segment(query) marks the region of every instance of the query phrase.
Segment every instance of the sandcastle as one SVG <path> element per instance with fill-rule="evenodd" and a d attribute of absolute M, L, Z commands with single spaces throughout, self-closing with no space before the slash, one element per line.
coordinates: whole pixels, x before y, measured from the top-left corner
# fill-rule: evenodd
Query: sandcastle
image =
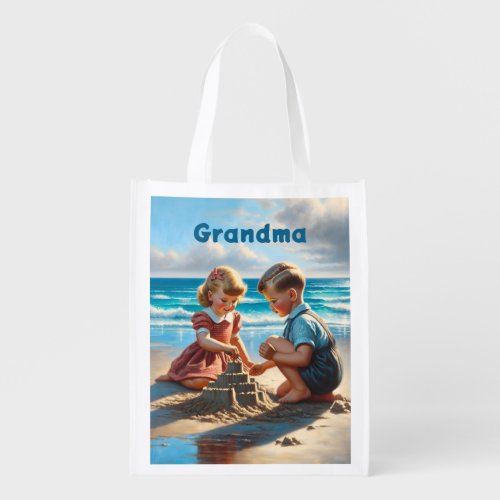
<path fill-rule="evenodd" d="M 265 411 L 270 410 L 275 406 L 263 388 L 243 370 L 243 365 L 241 361 L 229 361 L 225 372 L 217 377 L 217 381 L 212 381 L 202 390 L 201 394 L 185 404 L 184 409 L 190 413 L 200 418 L 206 418 L 210 414 L 222 421 L 236 417 L 241 418 L 257 417 Z"/>
<path fill-rule="evenodd" d="M 267 394 L 251 376 L 243 370 L 243 365 L 241 361 L 229 361 L 225 372 L 219 375 L 216 381 L 212 381 L 203 390 L 198 400 L 224 408 L 231 408 L 236 404 L 242 407 L 251 406 L 260 407 L 264 406 L 267 407 L 271 402 Z"/>

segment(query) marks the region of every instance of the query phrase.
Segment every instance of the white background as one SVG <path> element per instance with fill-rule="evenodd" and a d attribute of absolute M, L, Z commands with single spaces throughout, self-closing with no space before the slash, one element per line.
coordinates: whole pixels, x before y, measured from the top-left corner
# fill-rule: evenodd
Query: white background
<path fill-rule="evenodd" d="M 314 489 L 319 496 L 405 498 L 471 495 L 486 499 L 497 494 L 500 465 L 499 338 L 499 176 L 500 94 L 498 3 L 493 1 L 260 1 L 181 0 L 167 1 L 5 2 L 0 3 L 0 108 L 2 343 L 0 351 L 1 416 L 0 445 L 2 478 L 0 491 L 9 498 L 168 497 L 233 496 L 248 498 L 272 493 L 300 499 Z M 277 35 L 297 79 L 310 129 L 314 181 L 367 180 L 370 274 L 372 476 L 367 478 L 208 478 L 198 479 L 130 476 L 128 472 L 128 268 L 129 191 L 131 177 L 183 182 L 203 73 L 215 46 L 231 31 L 245 21 L 262 22 Z M 215 182 L 280 182 L 288 177 L 290 164 L 282 77 L 276 57 L 265 41 L 237 40 L 223 57 L 222 93 L 215 137 Z"/>

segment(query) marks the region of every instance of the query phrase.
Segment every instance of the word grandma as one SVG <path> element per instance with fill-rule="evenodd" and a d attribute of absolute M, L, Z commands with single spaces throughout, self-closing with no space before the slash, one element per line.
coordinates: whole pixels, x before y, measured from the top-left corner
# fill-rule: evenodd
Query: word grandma
<path fill-rule="evenodd" d="M 218 228 L 211 229 L 207 223 L 200 223 L 194 229 L 194 236 L 197 241 L 204 243 L 208 242 L 212 236 L 213 242 L 218 242 L 221 236 L 228 243 L 250 242 L 249 243 L 257 242 L 260 243 L 271 243 L 271 238 L 273 243 L 288 243 L 292 240 L 297 243 L 306 243 L 306 228 L 299 228 L 292 231 L 289 229 L 270 229 L 270 224 L 266 224 L 259 230 L 250 229 L 230 228 L 226 230 Z"/>

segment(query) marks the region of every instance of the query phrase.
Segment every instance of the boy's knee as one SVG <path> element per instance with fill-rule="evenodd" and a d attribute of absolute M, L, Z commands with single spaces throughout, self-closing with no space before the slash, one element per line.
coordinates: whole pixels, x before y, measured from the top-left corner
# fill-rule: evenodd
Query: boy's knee
<path fill-rule="evenodd" d="M 268 338 L 266 342 L 276 349 L 277 350 L 281 352 L 291 352 L 295 350 L 294 346 L 291 342 L 284 338 L 279 336 L 273 335 Z"/>
<path fill-rule="evenodd" d="M 276 335 L 272 335 L 267 338 L 266 343 L 267 343 L 276 348 L 280 343 L 282 339 L 282 337 Z"/>
<path fill-rule="evenodd" d="M 282 338 L 276 335 L 272 335 L 270 336 L 266 339 L 266 343 L 267 342 L 271 343 L 277 339 Z"/>

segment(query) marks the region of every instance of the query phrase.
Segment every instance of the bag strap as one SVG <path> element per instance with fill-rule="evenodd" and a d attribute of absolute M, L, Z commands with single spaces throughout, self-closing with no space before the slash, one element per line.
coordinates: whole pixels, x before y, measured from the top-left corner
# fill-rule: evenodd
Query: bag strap
<path fill-rule="evenodd" d="M 210 62 L 202 84 L 201 100 L 197 122 L 189 156 L 187 172 L 187 179 L 189 183 L 210 183 L 212 179 L 211 157 L 212 153 L 212 138 L 217 106 L 220 72 L 221 57 L 224 49 L 232 39 L 239 35 L 256 36 L 264 38 L 271 41 L 280 58 L 285 77 L 287 98 L 287 105 L 293 165 L 292 178 L 292 184 L 305 183 L 310 183 L 308 176 L 310 169 L 310 158 L 308 133 L 302 105 L 298 90 L 292 73 L 283 53 L 274 36 L 268 29 L 261 25 L 253 23 L 247 23 L 238 28 L 220 44 Z"/>

